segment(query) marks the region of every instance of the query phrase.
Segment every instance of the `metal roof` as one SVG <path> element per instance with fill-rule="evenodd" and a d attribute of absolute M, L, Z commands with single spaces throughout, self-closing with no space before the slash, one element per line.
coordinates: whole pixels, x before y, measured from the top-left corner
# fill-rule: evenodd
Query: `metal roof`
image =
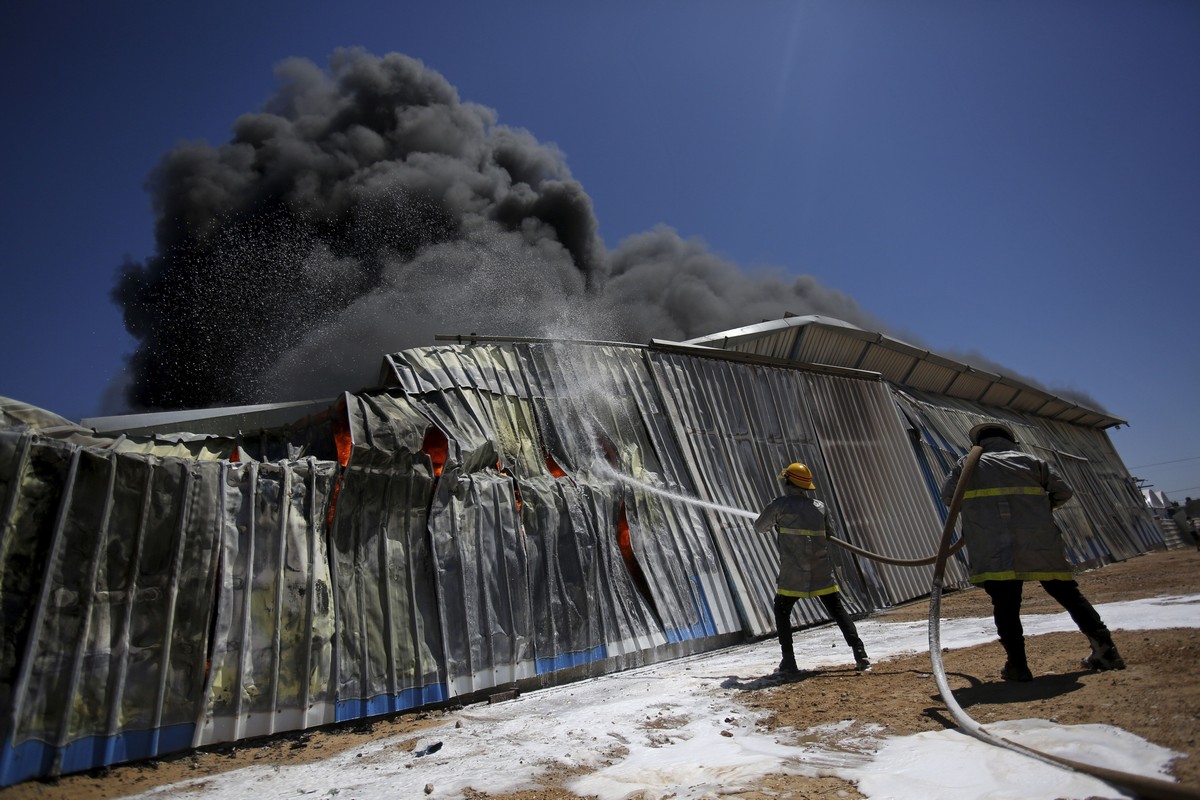
<path fill-rule="evenodd" d="M 173 433 L 185 432 L 195 434 L 205 433 L 232 436 L 242 431 L 275 427 L 292 423 L 305 416 L 326 410 L 335 402 L 336 398 L 235 406 L 140 413 L 82 419 L 79 424 L 100 434 L 119 432 L 129 434 Z"/>
<path fill-rule="evenodd" d="M 1015 410 L 1072 424 L 1101 429 L 1128 424 L 1126 420 L 1061 397 L 1019 379 L 990 372 L 877 332 L 869 331 L 838 319 L 816 315 L 789 317 L 742 327 L 689 340 L 682 344 L 718 348 L 812 364 L 821 364 L 879 372 L 884 379 L 896 385 Z"/>

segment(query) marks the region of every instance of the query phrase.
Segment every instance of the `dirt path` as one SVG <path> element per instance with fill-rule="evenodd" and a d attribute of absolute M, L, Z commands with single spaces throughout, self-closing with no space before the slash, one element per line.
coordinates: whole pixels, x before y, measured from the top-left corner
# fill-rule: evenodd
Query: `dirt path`
<path fill-rule="evenodd" d="M 1191 629 L 1116 633 L 1114 637 L 1129 666 L 1125 671 L 1092 674 L 1081 669 L 1078 662 L 1087 649 L 1080 633 L 1059 633 L 1028 638 L 1027 648 L 1036 681 L 1016 684 L 998 681 L 1004 656 L 997 642 L 945 653 L 944 662 L 957 701 L 979 723 L 1038 717 L 1065 724 L 1102 723 L 1117 726 L 1188 756 L 1175 762 L 1174 773 L 1183 784 L 1200 786 L 1200 668 L 1200 629 Z M 737 700 L 767 713 L 770 726 L 787 726 L 800 730 L 849 719 L 878 722 L 897 735 L 954 727 L 932 677 L 927 653 L 879 662 L 869 675 L 856 675 L 849 667 L 824 670 L 787 684 L 744 690 Z M 414 744 L 421 730 L 442 720 L 443 712 L 419 712 L 384 721 L 242 744 L 49 781 L 32 781 L 0 791 L 0 800 L 101 800 L 122 797 L 157 786 L 259 763 L 296 764 L 314 761 L 378 738 L 411 734 Z M 1200 593 L 1200 552 L 1188 549 L 1152 554 L 1081 574 L 1078 579 L 1086 596 L 1096 604 L 1164 595 Z M 843 780 L 768 776 L 757 791 L 729 796 L 746 800 L 781 797 L 827 800 L 861 797 Z M 943 617 L 990 616 L 990 603 L 982 590 L 970 589 L 947 594 L 942 601 Z M 550 774 L 540 788 L 498 796 L 476 791 L 471 797 L 511 800 L 566 800 L 577 797 L 561 788 L 562 775 Z M 1059 607 L 1036 584 L 1027 585 L 1024 614 L 1058 613 Z M 928 602 L 918 602 L 873 616 L 882 621 L 925 620 Z"/>

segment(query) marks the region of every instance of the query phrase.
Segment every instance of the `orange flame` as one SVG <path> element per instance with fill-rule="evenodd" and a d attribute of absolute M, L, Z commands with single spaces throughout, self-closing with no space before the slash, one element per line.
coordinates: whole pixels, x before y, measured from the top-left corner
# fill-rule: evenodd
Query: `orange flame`
<path fill-rule="evenodd" d="M 427 430 L 422 446 L 422 451 L 431 459 L 434 477 L 440 477 L 448 457 L 448 439 L 436 426 L 430 426 Z"/>
<path fill-rule="evenodd" d="M 618 544 L 627 567 L 632 574 L 636 570 L 640 571 L 636 561 L 632 546 L 630 530 L 624 504 L 622 504 L 616 525 L 617 529 L 617 538 Z"/>
<path fill-rule="evenodd" d="M 622 500 L 618 518 L 616 523 L 617 541 L 623 560 L 636 588 L 653 610 L 655 604 L 648 580 L 633 551 L 630 530 L 624 502 Z"/>
<path fill-rule="evenodd" d="M 332 531 L 336 505 L 344 477 L 344 469 L 348 464 L 352 452 L 353 442 L 349 421 L 348 410 L 344 398 L 338 404 L 332 418 L 332 425 L 338 462 L 343 468 L 336 481 L 330 496 L 330 505 L 327 517 L 327 528 Z"/>
<path fill-rule="evenodd" d="M 568 477 L 567 476 L 566 472 L 559 466 L 551 455 L 548 452 L 545 456 L 545 463 L 548 470 L 553 477 L 558 478 Z"/>
<path fill-rule="evenodd" d="M 353 441 L 346 405 L 343 400 L 339 405 L 337 411 L 332 420 L 337 459 L 342 466 L 347 466 L 352 453 Z"/>

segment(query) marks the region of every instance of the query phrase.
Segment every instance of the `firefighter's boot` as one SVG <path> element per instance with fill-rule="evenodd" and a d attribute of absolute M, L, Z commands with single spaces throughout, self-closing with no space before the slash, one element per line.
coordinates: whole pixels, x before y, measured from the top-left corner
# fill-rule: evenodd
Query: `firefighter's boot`
<path fill-rule="evenodd" d="M 855 666 L 856 670 L 862 672 L 869 671 L 872 666 L 867 654 L 864 646 L 860 639 L 852 644 L 852 648 L 855 661 Z"/>
<path fill-rule="evenodd" d="M 1086 635 L 1093 651 L 1082 660 L 1082 665 L 1086 668 L 1096 671 L 1121 670 L 1125 669 L 1126 665 L 1112 641 L 1110 632 L 1106 629 L 1101 629 L 1093 633 Z"/>
<path fill-rule="evenodd" d="M 1028 682 L 1033 680 L 1032 673 L 1028 667 L 1023 636 L 1015 638 L 1001 639 L 1001 643 L 1006 652 L 1007 660 L 1001 671 L 1001 678 L 1006 681 Z"/>

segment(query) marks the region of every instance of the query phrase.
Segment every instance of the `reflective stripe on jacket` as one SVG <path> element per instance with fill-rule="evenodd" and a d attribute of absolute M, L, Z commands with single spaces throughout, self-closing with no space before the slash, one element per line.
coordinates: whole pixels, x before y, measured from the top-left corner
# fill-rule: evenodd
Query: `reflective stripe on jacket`
<path fill-rule="evenodd" d="M 1048 463 L 1037 457 L 1008 448 L 1012 444 L 996 439 L 985 439 L 982 444 L 984 450 L 968 482 L 961 506 L 962 530 L 970 563 L 971 582 L 978 583 L 988 580 L 1071 580 L 1074 573 L 1066 558 L 1060 532 L 1053 520 L 1052 510 L 1071 499 L 1073 492 Z M 942 500 L 950 505 L 965 458 L 959 461 L 942 487 Z"/>
<path fill-rule="evenodd" d="M 834 575 L 827 538 L 829 530 L 828 515 L 825 505 L 814 497 L 812 491 L 790 486 L 784 488 L 786 494 L 771 501 L 755 521 L 754 526 L 757 532 L 766 533 L 775 527 L 780 558 L 777 592 L 782 595 L 803 598 L 828 594 L 839 591 Z"/>

